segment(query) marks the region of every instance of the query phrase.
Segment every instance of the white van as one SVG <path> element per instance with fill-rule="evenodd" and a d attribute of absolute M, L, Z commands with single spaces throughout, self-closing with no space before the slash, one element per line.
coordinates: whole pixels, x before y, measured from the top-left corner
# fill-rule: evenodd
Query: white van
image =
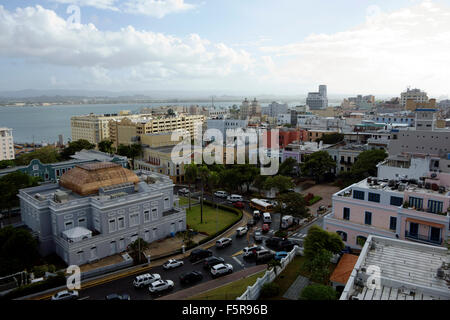
<path fill-rule="evenodd" d="M 240 195 L 234 194 L 232 194 L 227 197 L 227 200 L 234 203 L 234 202 L 243 201 L 243 197 Z"/>
<path fill-rule="evenodd" d="M 263 215 L 263 219 L 264 223 L 270 223 L 272 222 L 271 215 L 270 213 L 266 212 L 264 212 Z"/>

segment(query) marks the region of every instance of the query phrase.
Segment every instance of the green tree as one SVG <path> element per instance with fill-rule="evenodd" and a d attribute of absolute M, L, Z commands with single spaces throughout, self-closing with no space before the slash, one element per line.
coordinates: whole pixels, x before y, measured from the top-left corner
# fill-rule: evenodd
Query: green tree
<path fill-rule="evenodd" d="M 135 264 L 137 264 L 142 263 L 145 250 L 149 248 L 149 243 L 148 243 L 141 238 L 138 238 L 138 239 L 128 245 L 127 250 L 132 258 L 133 258 Z"/>
<path fill-rule="evenodd" d="M 240 164 L 242 165 L 238 165 L 234 168 L 236 175 L 240 176 L 240 181 L 245 184 L 246 184 L 247 189 L 247 193 L 249 190 L 250 186 L 253 182 L 255 178 L 258 174 L 258 169 L 255 165 L 249 164 Z"/>
<path fill-rule="evenodd" d="M 278 173 L 279 175 L 288 176 L 293 176 L 295 173 L 294 168 L 298 165 L 296 160 L 293 158 L 290 157 L 280 164 L 280 165 Z"/>
<path fill-rule="evenodd" d="M 61 157 L 64 159 L 70 159 L 70 156 L 75 154 L 75 153 L 84 149 L 87 150 L 94 149 L 96 144 L 92 144 L 88 141 L 84 139 L 80 139 L 75 141 L 69 142 L 69 145 L 63 149 L 61 153 Z"/>
<path fill-rule="evenodd" d="M 0 276 L 4 276 L 27 269 L 31 269 L 35 262 L 39 259 L 38 246 L 37 240 L 33 238 L 28 230 L 20 228 L 14 228 L 10 225 L 0 229 Z"/>
<path fill-rule="evenodd" d="M 98 147 L 100 151 L 111 154 L 113 153 L 113 146 L 112 148 L 113 142 L 109 140 L 101 140 L 103 141 L 99 142 Z"/>
<path fill-rule="evenodd" d="M 257 174 L 253 182 L 253 186 L 258 189 L 259 194 L 261 195 L 261 191 L 264 190 L 265 190 L 265 183 L 268 176 L 259 174 Z"/>
<path fill-rule="evenodd" d="M 42 163 L 52 163 L 60 161 L 60 157 L 57 150 L 52 146 L 46 146 L 35 151 L 28 153 L 20 155 L 15 161 L 17 165 L 28 165 L 33 159 L 37 159 Z"/>
<path fill-rule="evenodd" d="M 277 271 L 280 266 L 281 269 L 281 261 L 279 260 L 271 259 L 267 264 L 267 269 L 269 270 L 274 269 L 275 275 L 275 276 L 279 275 L 277 273 Z"/>
<path fill-rule="evenodd" d="M 209 174 L 210 174 L 209 170 L 206 165 L 200 165 L 198 169 L 198 177 L 200 178 L 201 188 L 200 210 L 201 214 L 201 219 L 200 223 L 203 223 L 203 209 L 204 187 L 207 182 L 208 182 Z"/>
<path fill-rule="evenodd" d="M 316 301 L 321 300 L 337 300 L 338 298 L 338 293 L 334 289 L 333 287 L 320 284 L 313 284 L 304 288 L 301 293 L 300 298 L 300 299 L 305 300 L 312 300 Z"/>
<path fill-rule="evenodd" d="M 195 183 L 197 176 L 197 165 L 193 163 L 192 163 L 184 166 L 184 175 L 185 179 L 188 183 L 189 189 L 189 195 L 188 193 L 189 201 L 189 209 L 191 209 L 191 184 L 194 183 Z"/>
<path fill-rule="evenodd" d="M 6 209 L 10 212 L 11 209 L 19 206 L 19 200 L 17 196 L 19 190 L 30 187 L 37 186 L 42 179 L 39 177 L 33 177 L 27 174 L 20 171 L 16 171 L 11 173 L 4 176 L 0 177 L 0 209 Z"/>
<path fill-rule="evenodd" d="M 316 225 L 313 225 L 308 231 L 307 235 L 305 238 L 303 246 L 304 246 L 304 256 L 311 260 L 315 257 L 315 256 L 320 250 L 324 249 L 334 254 L 340 253 L 344 249 L 345 245 L 341 238 L 337 233 L 329 232 L 323 229 Z"/>
<path fill-rule="evenodd" d="M 0 162 L 0 169 L 4 169 L 10 167 L 15 167 L 16 165 L 16 163 L 12 160 L 3 160 L 1 161 Z"/>
<path fill-rule="evenodd" d="M 317 139 L 316 142 L 324 141 L 323 142 L 323 144 L 335 144 L 344 140 L 344 134 L 340 133 L 332 133 L 328 134 L 324 134 L 322 137 Z"/>
<path fill-rule="evenodd" d="M 278 176 L 269 177 L 266 179 L 265 186 L 265 190 L 269 190 L 273 188 L 277 190 L 279 194 L 285 193 L 286 192 L 290 189 L 294 188 L 296 186 L 295 185 L 290 177 L 283 176 L 281 175 L 276 175 Z"/>
<path fill-rule="evenodd" d="M 301 194 L 294 192 L 290 192 L 283 194 L 279 195 L 278 199 L 278 204 L 276 208 L 275 207 L 276 211 L 280 213 L 280 230 L 281 226 L 282 219 L 284 215 L 290 215 L 294 217 L 299 217 L 304 218 L 309 216 L 309 209 L 304 198 Z"/>
<path fill-rule="evenodd" d="M 317 252 L 316 252 L 313 258 L 306 261 L 303 265 L 303 269 L 310 274 L 309 279 L 314 282 L 326 284 L 328 282 L 330 274 L 329 265 L 330 267 L 330 260 L 332 257 L 332 253 L 325 249 L 321 249 Z"/>
<path fill-rule="evenodd" d="M 314 178 L 318 184 L 322 177 L 332 169 L 336 167 L 336 163 L 326 151 L 318 151 L 306 156 L 304 162 L 300 164 L 302 175 L 314 177 Z"/>

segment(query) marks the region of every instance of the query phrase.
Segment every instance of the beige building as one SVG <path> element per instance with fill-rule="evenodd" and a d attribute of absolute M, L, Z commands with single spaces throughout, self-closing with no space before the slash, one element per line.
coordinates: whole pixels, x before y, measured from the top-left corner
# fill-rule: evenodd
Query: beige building
<path fill-rule="evenodd" d="M 146 115 L 139 118 L 134 118 L 130 119 L 126 117 L 120 120 L 115 119 L 109 120 L 109 139 L 113 142 L 113 146 L 117 148 L 121 144 L 127 145 L 135 142 L 142 141 L 142 139 L 151 139 L 143 137 L 149 134 L 168 133 L 180 129 L 187 130 L 193 139 L 195 132 L 195 124 L 200 123 L 202 127 L 205 122 L 206 117 L 202 115 L 184 115 L 172 117 L 157 117 Z M 156 143 L 163 143 L 163 141 L 167 141 L 167 137 L 162 136 L 158 139 L 163 140 L 158 142 L 156 137 L 153 138 Z"/>
<path fill-rule="evenodd" d="M 406 107 L 407 101 L 408 100 L 412 100 L 415 102 L 419 103 L 423 103 L 428 102 L 428 98 L 427 93 L 422 91 L 419 89 L 409 89 L 408 87 L 407 91 L 401 93 L 400 100 L 400 102 L 401 106 Z"/>
<path fill-rule="evenodd" d="M 14 147 L 12 131 L 12 129 L 8 128 L 0 128 L 0 161 L 3 160 L 11 160 L 15 158 Z"/>
<path fill-rule="evenodd" d="M 110 139 L 110 133 L 109 124 L 111 120 L 118 121 L 126 118 L 129 119 L 137 119 L 146 115 L 141 114 L 131 114 L 130 111 L 122 111 L 118 114 L 107 114 L 97 115 L 92 113 L 88 115 L 75 116 L 71 117 L 71 127 L 72 141 L 83 139 L 89 141 L 90 143 L 97 144 L 101 141 Z"/>

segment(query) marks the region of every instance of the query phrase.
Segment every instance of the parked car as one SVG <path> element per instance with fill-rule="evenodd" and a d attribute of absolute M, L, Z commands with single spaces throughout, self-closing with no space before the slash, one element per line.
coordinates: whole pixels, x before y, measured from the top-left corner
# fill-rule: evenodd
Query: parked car
<path fill-rule="evenodd" d="M 180 188 L 178 192 L 182 194 L 189 194 L 189 192 L 190 192 L 188 188 L 182 188 L 181 190 Z"/>
<path fill-rule="evenodd" d="M 213 278 L 223 275 L 228 274 L 233 272 L 233 266 L 230 264 L 225 264 L 221 263 L 223 264 L 218 264 L 212 267 L 210 272 Z"/>
<path fill-rule="evenodd" d="M 236 234 L 237 236 L 241 236 L 245 235 L 248 231 L 248 227 L 240 227 L 236 229 Z"/>
<path fill-rule="evenodd" d="M 242 209 L 245 207 L 244 203 L 240 201 L 236 201 L 238 202 L 234 202 L 233 205 L 233 206 L 237 208 Z"/>
<path fill-rule="evenodd" d="M 197 282 L 202 280 L 203 278 L 203 276 L 201 272 L 197 271 L 192 271 L 192 272 L 180 274 L 180 282 L 183 284 L 189 284 Z"/>
<path fill-rule="evenodd" d="M 256 252 L 266 249 L 264 247 L 256 245 L 252 245 L 254 246 L 245 247 L 243 250 L 243 257 L 246 258 L 251 258 L 256 256 Z"/>
<path fill-rule="evenodd" d="M 180 260 L 173 259 L 169 259 L 166 263 L 163 264 L 163 268 L 166 270 L 176 268 L 184 265 L 184 262 Z"/>
<path fill-rule="evenodd" d="M 58 292 L 51 297 L 51 300 L 55 301 L 66 300 L 71 300 L 78 299 L 79 295 L 79 292 L 75 290 L 64 290 L 59 292 Z"/>
<path fill-rule="evenodd" d="M 319 206 L 319 208 L 317 209 L 317 213 L 319 213 L 325 211 L 327 208 L 324 206 L 323 205 Z"/>
<path fill-rule="evenodd" d="M 247 227 L 251 227 L 255 225 L 256 224 L 255 220 L 251 219 L 247 221 Z"/>
<path fill-rule="evenodd" d="M 150 284 L 149 289 L 150 293 L 155 293 L 173 289 L 174 285 L 173 281 L 169 280 L 158 280 Z"/>
<path fill-rule="evenodd" d="M 262 232 L 258 230 L 256 232 L 255 230 L 253 237 L 254 237 L 255 241 L 259 242 L 262 241 Z"/>
<path fill-rule="evenodd" d="M 232 244 L 232 239 L 230 238 L 222 238 L 216 241 L 216 247 L 219 248 L 223 248 L 227 246 Z"/>
<path fill-rule="evenodd" d="M 152 274 L 148 273 L 147 274 L 143 274 L 138 276 L 137 275 L 133 282 L 134 287 L 139 288 L 150 285 L 152 283 L 161 279 L 160 275 L 155 273 L 156 274 Z"/>
<path fill-rule="evenodd" d="M 274 254 L 272 251 L 265 249 L 263 250 L 259 250 L 261 251 L 256 252 L 256 259 L 257 263 L 259 262 L 263 262 L 268 261 L 274 258 Z"/>
<path fill-rule="evenodd" d="M 189 257 L 189 259 L 191 262 L 195 262 L 205 258 L 209 257 L 213 255 L 212 251 L 208 250 L 200 249 L 196 249 L 192 251 Z"/>
<path fill-rule="evenodd" d="M 242 202 L 244 200 L 242 196 L 240 195 L 234 194 L 230 194 L 232 195 L 227 196 L 227 201 L 233 202 L 233 203 L 238 201 Z"/>
<path fill-rule="evenodd" d="M 284 251 L 279 251 L 275 253 L 274 259 L 277 260 L 281 260 L 287 256 L 288 254 L 288 252 Z"/>
<path fill-rule="evenodd" d="M 272 237 L 265 240 L 266 247 L 273 248 L 277 249 L 278 248 L 278 244 L 284 239 L 277 237 Z"/>
<path fill-rule="evenodd" d="M 229 194 L 225 191 L 218 191 L 214 192 L 214 194 L 216 197 L 223 198 L 227 198 Z"/>
<path fill-rule="evenodd" d="M 266 224 L 263 224 L 262 228 L 262 232 L 266 233 L 267 232 L 270 230 L 270 226 L 269 225 L 265 223 Z"/>
<path fill-rule="evenodd" d="M 266 240 L 266 246 L 280 251 L 291 251 L 296 244 L 292 241 L 288 239 L 275 237 L 273 237 Z"/>
<path fill-rule="evenodd" d="M 120 295 L 116 293 L 113 293 L 108 295 L 104 298 L 107 300 L 131 300 L 129 295 L 128 294 L 124 294 Z"/>
<path fill-rule="evenodd" d="M 266 223 L 271 223 L 272 221 L 271 214 L 268 212 L 264 212 L 263 215 L 263 222 Z"/>
<path fill-rule="evenodd" d="M 212 266 L 219 264 L 224 262 L 224 259 L 220 257 L 210 256 L 212 257 L 209 257 L 204 260 L 203 267 L 205 269 L 211 269 Z"/>
<path fill-rule="evenodd" d="M 261 218 L 261 214 L 259 210 L 254 210 L 253 213 L 253 218 L 257 220 L 259 220 Z"/>

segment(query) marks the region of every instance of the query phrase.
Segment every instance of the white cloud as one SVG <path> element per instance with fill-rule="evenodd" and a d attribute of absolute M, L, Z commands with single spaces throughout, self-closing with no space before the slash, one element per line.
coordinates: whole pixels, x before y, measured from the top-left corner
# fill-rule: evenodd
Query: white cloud
<path fill-rule="evenodd" d="M 279 47 L 259 47 L 264 55 L 272 58 L 265 58 L 269 77 L 280 84 L 309 84 L 313 90 L 319 82 L 328 83 L 330 92 L 354 92 L 397 93 L 408 85 L 417 86 L 429 91 L 448 93 L 448 75 L 450 75 L 450 7 L 441 6 L 431 1 L 425 1 L 420 4 L 388 13 L 372 8 L 367 11 L 368 16 L 365 23 L 350 30 L 331 34 L 312 34 L 302 41 Z"/>
<path fill-rule="evenodd" d="M 120 79 L 161 79 L 215 79 L 245 72 L 255 62 L 245 50 L 235 50 L 221 43 L 212 43 L 196 34 L 183 38 L 147 31 L 140 31 L 130 26 L 117 31 L 100 31 L 93 24 L 81 25 L 71 29 L 69 23 L 57 15 L 54 11 L 45 9 L 40 6 L 24 8 L 11 12 L 0 6 L 0 56 L 20 58 L 36 63 L 79 68 L 89 77 L 104 85 L 115 83 L 111 78 L 118 75 Z"/>
<path fill-rule="evenodd" d="M 117 0 L 50 0 L 50 1 L 58 3 L 70 5 L 87 6 L 94 7 L 100 9 L 106 9 L 111 10 L 118 11 L 118 9 L 115 4 L 116 4 Z"/>

